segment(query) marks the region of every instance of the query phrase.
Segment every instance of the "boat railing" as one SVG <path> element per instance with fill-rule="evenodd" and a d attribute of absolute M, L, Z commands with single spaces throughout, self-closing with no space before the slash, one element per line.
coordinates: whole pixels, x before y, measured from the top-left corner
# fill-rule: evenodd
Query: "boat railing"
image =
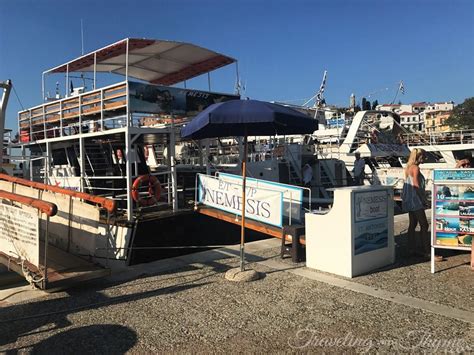
<path fill-rule="evenodd" d="M 47 103 L 19 112 L 18 117 L 20 142 L 29 142 L 46 139 L 74 135 L 86 132 L 96 132 L 125 126 L 131 123 L 127 118 L 129 100 L 128 99 L 128 85 L 126 81 L 110 86 Z"/>
<path fill-rule="evenodd" d="M 408 133 L 403 135 L 402 137 L 405 143 L 410 146 L 435 145 L 458 144 L 474 144 L 474 128 L 469 130 L 461 130 L 445 132 L 441 132 L 425 134 L 415 133 Z"/>

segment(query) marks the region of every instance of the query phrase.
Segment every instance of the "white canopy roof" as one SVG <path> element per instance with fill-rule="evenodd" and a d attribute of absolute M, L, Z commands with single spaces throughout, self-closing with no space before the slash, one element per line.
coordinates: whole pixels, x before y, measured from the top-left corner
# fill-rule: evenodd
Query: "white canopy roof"
<path fill-rule="evenodd" d="M 126 75 L 127 61 L 127 48 L 128 50 L 128 76 L 155 84 L 170 85 L 190 79 L 235 62 L 235 59 L 201 47 L 187 43 L 161 40 L 128 38 L 92 52 L 54 68 L 44 72 L 44 74 L 67 72 L 94 72 L 107 72 Z"/>

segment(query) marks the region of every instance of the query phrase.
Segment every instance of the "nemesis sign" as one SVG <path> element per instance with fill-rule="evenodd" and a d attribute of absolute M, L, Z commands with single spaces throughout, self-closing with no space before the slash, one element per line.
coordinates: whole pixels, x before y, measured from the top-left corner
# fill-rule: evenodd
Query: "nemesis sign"
<path fill-rule="evenodd" d="M 198 190 L 198 202 L 208 206 L 241 216 L 242 208 L 242 185 L 210 176 L 206 175 L 198 174 L 199 185 Z M 246 217 L 255 220 L 276 226 L 281 227 L 283 222 L 282 217 L 283 193 L 279 191 L 275 191 L 253 187 L 246 187 Z"/>

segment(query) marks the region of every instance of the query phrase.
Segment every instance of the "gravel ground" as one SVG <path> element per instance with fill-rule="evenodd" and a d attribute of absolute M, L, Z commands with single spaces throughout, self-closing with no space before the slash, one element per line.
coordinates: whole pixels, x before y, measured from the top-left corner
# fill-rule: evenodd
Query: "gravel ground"
<path fill-rule="evenodd" d="M 336 287 L 282 271 L 275 271 L 257 263 L 250 266 L 266 274 L 262 280 L 244 284 L 225 281 L 224 272 L 239 263 L 235 257 L 193 264 L 174 271 L 142 276 L 133 280 L 115 282 L 111 279 L 92 282 L 67 292 L 56 293 L 34 301 L 0 308 L 0 351 L 67 352 L 77 348 L 82 353 L 205 352 L 302 352 L 319 351 L 339 353 L 343 351 L 360 352 L 394 351 L 401 352 L 438 350 L 467 351 L 472 347 L 474 336 L 470 324 Z"/>
<path fill-rule="evenodd" d="M 133 267 L 127 272 L 87 283 L 72 289 L 17 303 L 1 302 L 0 307 L 0 351 L 8 353 L 24 352 L 43 353 L 148 353 L 191 352 L 195 353 L 264 352 L 319 352 L 339 354 L 343 352 L 454 353 L 474 351 L 474 324 L 441 315 L 297 275 L 291 271 L 296 268 L 304 269 L 304 264 L 295 265 L 288 259 L 280 260 L 278 243 L 263 241 L 248 245 L 250 266 L 265 275 L 262 279 L 247 284 L 225 281 L 224 274 L 230 268 L 238 266 L 238 259 L 211 251 Z M 395 266 L 350 281 L 397 293 L 472 312 L 474 308 L 472 295 L 473 275 L 465 263 L 470 256 L 466 254 L 453 256 L 439 265 L 444 271 L 431 275 L 428 261 L 403 258 L 404 235 L 396 237 L 399 252 Z M 277 262 L 280 266 L 278 270 L 269 268 L 258 260 Z M 398 223 L 396 233 L 403 229 L 403 223 Z"/>

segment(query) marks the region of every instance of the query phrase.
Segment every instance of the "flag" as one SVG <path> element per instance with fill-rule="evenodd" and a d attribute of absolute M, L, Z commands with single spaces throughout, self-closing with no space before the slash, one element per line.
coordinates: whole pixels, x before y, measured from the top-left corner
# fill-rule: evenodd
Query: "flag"
<path fill-rule="evenodd" d="M 326 80 L 327 75 L 327 71 L 324 71 L 323 79 L 318 92 L 316 95 L 315 100 L 316 98 L 316 106 L 319 106 L 323 99 L 323 94 L 325 90 Z"/>
<path fill-rule="evenodd" d="M 399 90 L 404 96 L 405 93 L 405 88 L 403 84 L 403 81 L 400 81 Z"/>

